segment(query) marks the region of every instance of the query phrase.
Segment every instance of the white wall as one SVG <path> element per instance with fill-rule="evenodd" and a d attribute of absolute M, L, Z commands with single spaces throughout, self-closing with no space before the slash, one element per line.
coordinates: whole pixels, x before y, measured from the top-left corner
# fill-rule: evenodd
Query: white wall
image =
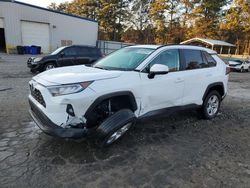
<path fill-rule="evenodd" d="M 18 45 L 22 45 L 21 25 L 21 21 L 31 21 L 35 22 L 48 23 L 50 28 L 50 49 L 53 50 L 61 46 L 61 40 L 71 40 L 75 44 L 90 45 L 95 46 L 96 44 L 98 33 L 98 23 L 91 21 L 52 12 L 16 3 L 0 1 L 0 18 L 4 18 L 4 24 L 7 48 L 13 48 Z"/>

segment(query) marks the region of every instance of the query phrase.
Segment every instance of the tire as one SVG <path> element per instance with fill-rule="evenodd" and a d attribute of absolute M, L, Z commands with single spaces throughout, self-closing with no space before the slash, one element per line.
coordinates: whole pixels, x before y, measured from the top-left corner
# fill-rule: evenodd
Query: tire
<path fill-rule="evenodd" d="M 247 68 L 249 69 L 246 69 L 247 72 L 250 72 L 250 67 Z"/>
<path fill-rule="evenodd" d="M 49 70 L 56 68 L 56 67 L 55 63 L 47 63 L 46 65 L 45 63 L 44 70 L 44 71 Z"/>
<path fill-rule="evenodd" d="M 125 134 L 129 129 L 130 128 L 135 124 L 136 118 L 134 114 L 131 110 L 127 109 L 123 109 L 123 110 L 118 111 L 114 114 L 106 119 L 97 129 L 96 131 L 97 139 L 97 145 L 100 147 L 106 147 L 112 144 Z"/>
<path fill-rule="evenodd" d="M 244 68 L 242 67 L 241 66 L 240 72 L 243 73 L 244 72 Z"/>
<path fill-rule="evenodd" d="M 220 107 L 222 99 L 222 97 L 218 92 L 214 90 L 214 91 L 209 92 L 204 101 L 202 107 L 202 114 L 204 119 L 210 120 L 212 119 L 218 114 Z"/>
<path fill-rule="evenodd" d="M 38 71 L 37 70 L 31 69 L 30 68 L 30 72 L 34 74 Z"/>

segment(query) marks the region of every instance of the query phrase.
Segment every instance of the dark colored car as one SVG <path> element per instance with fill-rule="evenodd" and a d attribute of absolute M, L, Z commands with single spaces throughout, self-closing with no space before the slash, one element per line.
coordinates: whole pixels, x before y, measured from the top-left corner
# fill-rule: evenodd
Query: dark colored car
<path fill-rule="evenodd" d="M 72 46 L 68 46 L 59 48 L 49 55 L 42 57 L 33 57 L 29 58 L 27 62 L 27 66 L 30 68 L 31 72 L 35 72 L 39 71 L 40 72 L 58 67 L 68 66 L 81 65 L 90 65 L 102 57 L 101 50 L 95 47 L 86 46 L 74 45 Z"/>

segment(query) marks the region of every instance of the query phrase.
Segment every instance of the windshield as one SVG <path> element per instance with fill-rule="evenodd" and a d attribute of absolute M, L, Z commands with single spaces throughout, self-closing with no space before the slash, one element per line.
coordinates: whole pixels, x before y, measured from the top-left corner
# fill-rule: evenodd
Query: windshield
<path fill-rule="evenodd" d="M 53 52 L 52 51 L 51 55 L 55 55 L 62 51 L 62 50 L 66 48 L 66 46 L 62 47 L 61 47 L 57 49 Z"/>
<path fill-rule="evenodd" d="M 141 64 L 154 50 L 155 49 L 143 48 L 124 48 L 122 49 L 117 51 L 111 54 L 97 62 L 94 66 L 94 67 L 99 68 L 110 70 L 120 70 L 129 71 L 133 70 Z"/>

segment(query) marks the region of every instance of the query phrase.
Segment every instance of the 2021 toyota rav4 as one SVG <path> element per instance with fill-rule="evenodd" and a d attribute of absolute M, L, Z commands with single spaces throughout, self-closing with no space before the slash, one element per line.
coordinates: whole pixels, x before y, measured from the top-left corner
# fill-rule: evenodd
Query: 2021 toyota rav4
<path fill-rule="evenodd" d="M 106 146 L 111 144 L 121 137 L 135 122 L 138 119 L 161 113 L 165 113 L 171 110 L 187 108 L 199 108 L 205 119 L 213 119 L 218 113 L 222 100 L 227 94 L 228 73 L 229 73 L 227 65 L 222 61 L 214 51 L 201 47 L 177 45 L 166 46 L 146 45 L 134 46 L 124 48 L 113 53 L 98 61 L 93 67 L 79 66 L 75 66 L 55 69 L 47 71 L 36 76 L 30 81 L 30 90 L 29 101 L 31 109 L 30 113 L 37 125 L 47 134 L 65 138 L 80 138 L 89 135 L 95 135 L 102 146 Z"/>

